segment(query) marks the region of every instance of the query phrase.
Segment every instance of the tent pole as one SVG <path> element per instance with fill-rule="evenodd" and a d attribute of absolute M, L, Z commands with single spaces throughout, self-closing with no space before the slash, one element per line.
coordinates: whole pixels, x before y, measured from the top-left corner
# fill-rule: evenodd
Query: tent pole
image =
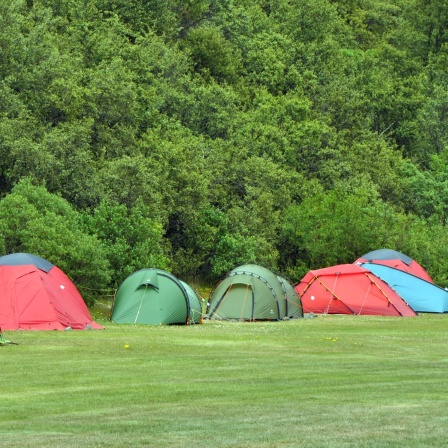
<path fill-rule="evenodd" d="M 393 307 L 396 310 L 401 317 L 402 315 L 402 313 L 400 312 L 389 298 L 387 295 L 371 276 L 367 273 L 366 274 L 366 275 L 372 283 L 374 283 L 387 300 Z"/>
<path fill-rule="evenodd" d="M 140 303 L 139 308 L 136 315 L 134 322 L 134 323 L 138 323 L 137 322 L 139 316 L 139 312 L 140 313 L 143 301 L 147 286 L 146 284 L 145 287 L 143 291 L 142 296 Z"/>
<path fill-rule="evenodd" d="M 246 289 L 245 293 L 242 307 L 240 316 L 240 320 L 244 319 L 243 318 L 244 311 L 245 305 L 247 299 L 249 287 L 249 285 L 246 285 Z"/>
<path fill-rule="evenodd" d="M 334 293 L 334 291 L 329 288 L 324 282 L 319 279 L 321 278 L 316 277 L 316 279 L 325 289 L 331 293 L 333 297 L 331 299 L 328 305 L 327 309 L 327 311 L 331 303 L 331 300 L 337 299 L 341 303 L 350 311 L 352 312 L 352 314 L 356 315 L 357 313 L 356 314 L 352 308 L 351 308 L 342 300 Z"/>
<path fill-rule="evenodd" d="M 232 283 L 222 296 L 218 302 L 214 309 L 210 314 L 210 316 L 214 314 L 218 315 L 218 311 L 227 295 L 231 289 L 233 285 Z"/>

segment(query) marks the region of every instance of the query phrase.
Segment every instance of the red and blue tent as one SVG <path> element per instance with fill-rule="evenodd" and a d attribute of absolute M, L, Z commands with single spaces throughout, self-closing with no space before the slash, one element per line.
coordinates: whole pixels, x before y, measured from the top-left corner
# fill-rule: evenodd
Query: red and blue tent
<path fill-rule="evenodd" d="M 389 266 L 372 263 L 362 263 L 361 267 L 369 270 L 376 276 L 385 282 L 404 299 L 415 312 L 444 313 L 448 312 L 448 291 L 445 289 L 421 278 L 417 276 Z"/>
<path fill-rule="evenodd" d="M 343 264 L 316 270 L 310 270 L 294 288 L 300 298 L 304 313 L 327 314 L 381 315 L 388 316 L 416 316 L 415 311 L 386 283 L 367 269 L 353 264 Z"/>
<path fill-rule="evenodd" d="M 383 248 L 365 254 L 357 259 L 353 264 L 361 265 L 364 263 L 378 264 L 388 266 L 405 272 L 411 274 L 431 283 L 433 283 L 433 280 L 424 268 L 420 264 L 410 257 L 398 251 Z"/>

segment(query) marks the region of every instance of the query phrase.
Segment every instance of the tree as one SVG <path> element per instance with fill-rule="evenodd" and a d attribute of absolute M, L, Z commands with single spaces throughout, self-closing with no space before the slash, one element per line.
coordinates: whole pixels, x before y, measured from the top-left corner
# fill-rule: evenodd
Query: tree
<path fill-rule="evenodd" d="M 414 165 L 408 162 L 401 171 L 404 183 L 406 186 L 406 195 L 403 196 L 402 203 L 407 211 L 414 213 L 423 218 L 435 218 L 440 222 L 446 224 L 448 217 L 448 187 L 446 163 L 447 155 L 447 149 L 441 154 L 436 156 L 432 156 L 429 169 L 425 170 L 420 170 Z"/>
<path fill-rule="evenodd" d="M 163 241 L 163 226 L 151 217 L 151 209 L 145 205 L 139 197 L 129 210 L 125 205 L 103 200 L 91 215 L 87 214 L 84 219 L 87 224 L 90 234 L 95 235 L 105 248 L 105 255 L 113 271 L 110 287 L 117 288 L 127 276 L 140 269 L 154 267 L 162 269 L 169 269 L 169 260 L 167 256 L 168 251 L 166 241 Z"/>
<path fill-rule="evenodd" d="M 241 70 L 241 63 L 240 56 L 237 50 L 227 41 L 218 28 L 210 25 L 203 25 L 199 27 L 190 29 L 186 37 L 187 48 L 194 62 L 194 68 L 204 79 L 208 79 L 210 76 L 218 82 L 222 83 L 226 82 L 232 85 L 237 80 Z"/>
<path fill-rule="evenodd" d="M 418 12 L 417 19 L 418 19 L 417 23 L 426 38 L 426 56 L 428 60 L 432 54 L 437 54 L 448 41 L 447 27 L 448 25 L 448 6 L 444 0 L 416 0 L 416 9 Z"/>
<path fill-rule="evenodd" d="M 402 240 L 403 230 L 413 219 L 401 213 L 396 211 L 386 203 L 379 199 L 376 192 L 361 188 L 355 193 L 347 193 L 339 189 L 305 199 L 301 204 L 288 208 L 281 233 L 281 241 L 279 248 L 285 268 L 289 269 L 292 277 L 299 278 L 305 274 L 307 269 L 315 269 L 343 263 L 351 263 L 361 255 L 375 249 L 383 247 L 404 247 L 406 243 Z"/>
<path fill-rule="evenodd" d="M 40 256 L 61 268 L 81 290 L 85 299 L 89 304 L 108 284 L 111 273 L 105 250 L 98 239 L 84 231 L 80 215 L 73 209 L 67 201 L 56 195 L 49 193 L 44 186 L 34 185 L 31 179 L 24 178 L 14 188 L 11 194 L 4 197 L 0 202 L 0 226 L 2 237 L 0 249 L 2 253 L 26 252 Z"/>

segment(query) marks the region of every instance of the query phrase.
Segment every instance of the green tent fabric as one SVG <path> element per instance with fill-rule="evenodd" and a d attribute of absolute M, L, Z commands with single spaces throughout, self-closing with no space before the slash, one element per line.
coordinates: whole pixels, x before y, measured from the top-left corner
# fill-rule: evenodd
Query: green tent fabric
<path fill-rule="evenodd" d="M 189 307 L 190 310 L 189 313 L 190 318 L 189 323 L 196 324 L 202 322 L 202 309 L 199 298 L 196 292 L 186 283 L 180 280 L 179 280 L 188 295 Z"/>
<path fill-rule="evenodd" d="M 248 321 L 263 320 L 278 320 L 286 318 L 293 318 L 304 317 L 300 300 L 290 283 L 267 269 L 258 265 L 248 264 L 236 268 L 229 272 L 225 278 L 211 292 L 209 310 L 207 317 L 211 319 L 222 319 Z"/>
<path fill-rule="evenodd" d="M 151 268 L 137 271 L 126 278 L 117 291 L 112 309 L 111 320 L 116 323 L 128 323 L 158 325 L 201 323 L 201 307 L 199 299 L 195 291 L 187 284 L 170 273 L 160 269 Z"/>

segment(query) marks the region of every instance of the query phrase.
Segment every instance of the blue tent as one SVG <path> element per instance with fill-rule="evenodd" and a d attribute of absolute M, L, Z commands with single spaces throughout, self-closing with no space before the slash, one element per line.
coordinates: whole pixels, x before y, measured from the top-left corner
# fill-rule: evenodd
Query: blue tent
<path fill-rule="evenodd" d="M 362 263 L 361 266 L 370 271 L 386 283 L 399 294 L 402 299 L 416 312 L 443 313 L 448 312 L 448 291 L 434 284 L 406 272 L 388 266 L 371 263 Z"/>

